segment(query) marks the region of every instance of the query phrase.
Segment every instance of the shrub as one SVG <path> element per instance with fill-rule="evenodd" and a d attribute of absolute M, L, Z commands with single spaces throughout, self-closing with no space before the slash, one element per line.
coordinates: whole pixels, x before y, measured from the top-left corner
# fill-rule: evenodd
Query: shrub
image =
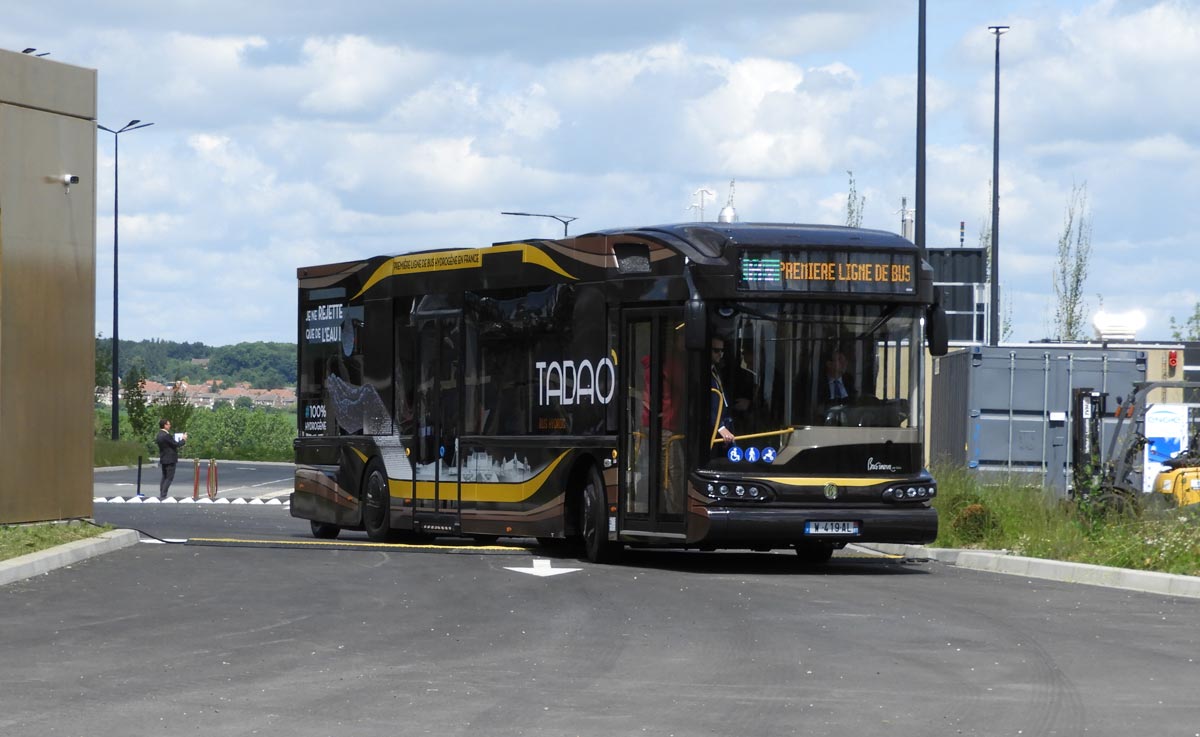
<path fill-rule="evenodd" d="M 1008 478 L 985 484 L 962 468 L 933 468 L 939 492 L 934 503 L 938 509 L 941 523 L 935 547 L 984 547 L 1009 550 L 1018 555 L 1200 576 L 1200 528 L 1196 517 L 1179 508 L 1166 513 L 1137 515 L 1092 501 L 1068 501 L 1028 479 Z"/>
<path fill-rule="evenodd" d="M 995 516 L 987 507 L 980 503 L 973 503 L 962 508 L 954 518 L 951 524 L 955 533 L 961 541 L 967 544 L 977 544 L 982 542 L 990 535 L 995 532 L 998 525 Z"/>

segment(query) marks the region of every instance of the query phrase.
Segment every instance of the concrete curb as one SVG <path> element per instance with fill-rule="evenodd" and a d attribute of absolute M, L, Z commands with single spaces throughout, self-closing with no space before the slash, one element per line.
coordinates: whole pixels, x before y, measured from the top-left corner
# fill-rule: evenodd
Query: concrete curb
<path fill-rule="evenodd" d="M 46 573 L 55 569 L 71 565 L 85 559 L 137 544 L 139 540 L 139 534 L 132 530 L 123 529 L 110 531 L 93 538 L 77 541 L 0 562 L 0 586 Z"/>
<path fill-rule="evenodd" d="M 916 560 L 934 560 L 959 567 L 1034 578 L 1130 590 L 1169 596 L 1200 598 L 1200 577 L 1101 566 L 1011 555 L 1004 551 L 981 551 L 977 550 L 928 548 L 921 546 L 871 543 L 859 546 Z"/>

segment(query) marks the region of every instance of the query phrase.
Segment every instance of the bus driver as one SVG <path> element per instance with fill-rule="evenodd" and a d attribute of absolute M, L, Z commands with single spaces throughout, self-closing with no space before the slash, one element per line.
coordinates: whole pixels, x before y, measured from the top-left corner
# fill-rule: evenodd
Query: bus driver
<path fill-rule="evenodd" d="M 725 351 L 725 341 L 719 337 L 713 337 L 711 344 L 712 359 L 710 372 L 711 376 L 711 405 L 710 422 L 714 428 L 711 437 L 710 446 L 715 447 L 719 439 L 727 446 L 733 445 L 735 438 L 732 428 L 732 419 L 730 413 L 729 403 L 720 376 L 720 369 Z"/>

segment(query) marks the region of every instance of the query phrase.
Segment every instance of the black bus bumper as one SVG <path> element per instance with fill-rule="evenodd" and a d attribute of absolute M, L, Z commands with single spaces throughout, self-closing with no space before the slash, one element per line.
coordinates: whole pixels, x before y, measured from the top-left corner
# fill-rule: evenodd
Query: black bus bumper
<path fill-rule="evenodd" d="M 688 541 L 702 545 L 755 547 L 789 545 L 805 541 L 819 541 L 837 543 L 866 542 L 924 544 L 934 541 L 938 531 L 938 516 L 936 508 L 915 506 L 895 508 L 794 508 L 706 507 L 700 516 L 703 520 L 696 526 L 699 537 Z M 807 522 L 848 521 L 858 523 L 858 534 L 807 534 Z"/>

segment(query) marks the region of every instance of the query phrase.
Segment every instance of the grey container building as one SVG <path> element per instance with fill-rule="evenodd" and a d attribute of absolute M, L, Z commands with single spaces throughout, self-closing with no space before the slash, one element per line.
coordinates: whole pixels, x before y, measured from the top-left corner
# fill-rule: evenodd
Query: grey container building
<path fill-rule="evenodd" d="M 1101 453 L 1106 452 L 1115 430 L 1117 398 L 1129 396 L 1134 382 L 1148 380 L 1147 369 L 1155 366 L 1154 352 L 1141 348 L 1118 348 L 1072 344 L 1035 344 L 1016 346 L 972 346 L 933 361 L 930 418 L 930 459 L 960 465 L 983 477 L 995 479 L 1014 474 L 1036 479 L 1063 496 L 1069 492 L 1073 466 L 1072 433 L 1082 418 L 1073 417 L 1072 402 L 1076 390 L 1089 389 L 1107 396 L 1100 425 Z"/>

